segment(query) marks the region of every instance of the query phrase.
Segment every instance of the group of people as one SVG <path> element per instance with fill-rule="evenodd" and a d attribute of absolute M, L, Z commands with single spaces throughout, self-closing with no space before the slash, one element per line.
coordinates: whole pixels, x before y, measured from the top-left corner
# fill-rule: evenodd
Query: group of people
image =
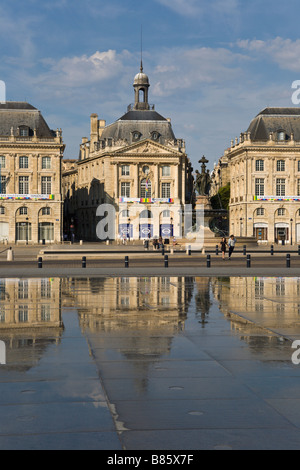
<path fill-rule="evenodd" d="M 228 257 L 229 261 L 230 260 L 236 244 L 236 237 L 235 239 L 234 235 L 231 235 L 228 241 L 229 242 L 227 242 L 225 237 L 223 237 L 220 243 L 220 246 L 222 254 L 222 258 L 223 260 L 227 259 L 225 257 L 227 249 L 227 245 L 229 250 Z"/>

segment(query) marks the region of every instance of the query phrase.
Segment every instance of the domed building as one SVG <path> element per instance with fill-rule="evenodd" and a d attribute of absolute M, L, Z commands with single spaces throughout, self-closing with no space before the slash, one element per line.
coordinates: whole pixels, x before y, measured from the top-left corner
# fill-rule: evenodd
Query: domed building
<path fill-rule="evenodd" d="M 192 195 L 192 172 L 191 165 L 186 153 L 184 140 L 175 137 L 170 120 L 159 114 L 148 100 L 150 84 L 148 76 L 144 73 L 142 64 L 139 72 L 134 79 L 134 103 L 129 105 L 126 113 L 113 123 L 108 125 L 95 114 L 90 116 L 91 130 L 89 138 L 83 138 L 80 147 L 80 155 L 75 170 L 63 173 L 63 190 L 67 207 L 76 207 L 73 213 L 65 214 L 66 225 L 65 232 L 73 224 L 77 239 L 92 240 L 106 239 L 96 231 L 102 209 L 97 210 L 101 205 L 110 204 L 115 210 L 114 235 L 108 233 L 108 238 L 127 238 L 142 239 L 162 236 L 168 238 L 174 235 L 180 238 L 181 234 L 180 210 L 186 202 L 190 202 Z"/>
<path fill-rule="evenodd" d="M 226 153 L 230 170 L 231 195 L 230 204 L 230 232 L 240 236 L 255 237 L 258 243 L 268 243 L 289 244 L 300 243 L 300 108 L 265 108 L 251 122 L 247 131 L 241 134 L 240 139 L 231 142 L 231 147 Z"/>

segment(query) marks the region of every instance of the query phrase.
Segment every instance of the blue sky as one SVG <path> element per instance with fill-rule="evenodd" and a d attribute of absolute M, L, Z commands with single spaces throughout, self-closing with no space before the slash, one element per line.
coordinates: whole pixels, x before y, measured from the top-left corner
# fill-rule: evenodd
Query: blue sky
<path fill-rule="evenodd" d="M 109 124 L 119 118 L 133 100 L 133 77 L 139 71 L 140 51 L 140 31 L 143 26 L 144 71 L 149 75 L 151 85 L 149 101 L 155 103 L 157 111 L 171 118 L 176 137 L 186 139 L 187 151 L 195 169 L 199 166 L 198 161 L 204 153 L 209 160 L 211 169 L 234 138 L 246 130 L 252 118 L 267 106 L 292 106 L 292 82 L 300 79 L 300 64 L 299 1 L 259 0 L 151 0 L 145 1 L 125 0 L 42 0 L 16 0 L 0 4 L 0 46 L 1 50 L 0 79 L 6 82 L 7 100 L 28 102 L 40 109 L 51 128 L 62 128 L 66 147 L 65 158 L 78 158 L 80 138 L 89 134 L 89 118 L 91 113 L 96 113 Z"/>

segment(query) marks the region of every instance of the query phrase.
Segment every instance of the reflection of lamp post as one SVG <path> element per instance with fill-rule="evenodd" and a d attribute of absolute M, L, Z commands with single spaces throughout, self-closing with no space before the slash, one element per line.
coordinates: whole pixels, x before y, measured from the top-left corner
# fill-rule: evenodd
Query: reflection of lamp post
<path fill-rule="evenodd" d="M 170 230 L 171 228 L 171 236 L 175 235 L 174 234 L 173 221 L 173 217 L 170 218 L 171 225 Z"/>
<path fill-rule="evenodd" d="M 130 242 L 130 236 L 131 232 L 130 227 L 131 220 L 132 219 L 128 218 L 128 237 Z"/>
<path fill-rule="evenodd" d="M 29 237 L 28 233 L 29 225 L 28 221 L 29 219 L 30 218 L 26 217 L 26 222 L 27 220 L 26 225 L 26 245 L 28 245 L 28 241 Z"/>
<path fill-rule="evenodd" d="M 290 237 L 291 241 L 291 246 L 293 243 L 293 219 L 292 218 L 290 219 L 291 225 L 291 233 Z"/>

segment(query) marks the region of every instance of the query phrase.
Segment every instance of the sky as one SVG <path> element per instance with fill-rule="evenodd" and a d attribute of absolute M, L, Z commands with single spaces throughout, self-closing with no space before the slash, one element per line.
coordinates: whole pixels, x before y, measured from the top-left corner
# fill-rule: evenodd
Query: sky
<path fill-rule="evenodd" d="M 6 101 L 27 101 L 41 111 L 51 129 L 62 128 L 66 148 L 64 158 L 78 158 L 81 137 L 89 137 L 91 113 L 95 113 L 109 125 L 125 113 L 128 105 L 134 101 L 133 80 L 140 67 L 141 27 L 143 31 L 143 64 L 150 81 L 149 102 L 155 104 L 156 110 L 166 118 L 171 118 L 176 138 L 185 140 L 188 155 L 195 169 L 200 168 L 199 161 L 204 154 L 209 161 L 211 171 L 232 141 L 247 129 L 252 119 L 265 107 L 292 107 L 292 83 L 300 78 L 300 35 L 299 24 L 300 0 L 250 0 L 150 0 L 142 2 L 137 0 L 32 0 L 0 3 L 0 79 L 6 82 Z"/>

